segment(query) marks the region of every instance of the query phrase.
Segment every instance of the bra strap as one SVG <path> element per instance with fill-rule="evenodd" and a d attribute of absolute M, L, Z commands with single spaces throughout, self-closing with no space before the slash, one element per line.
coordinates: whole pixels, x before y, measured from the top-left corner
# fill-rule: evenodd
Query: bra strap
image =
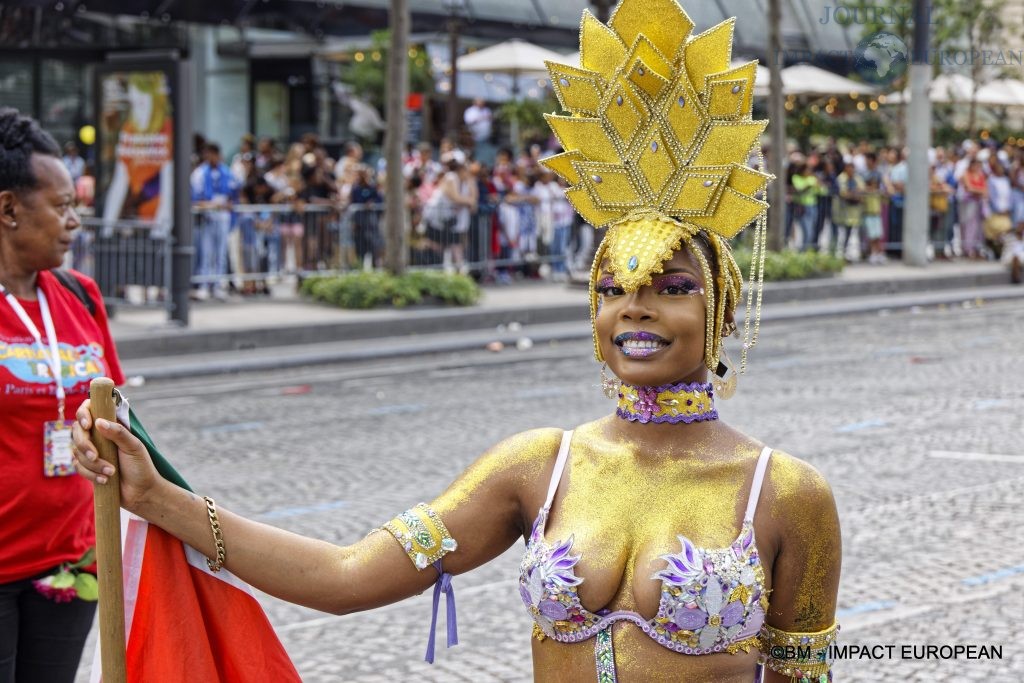
<path fill-rule="evenodd" d="M 566 463 L 573 430 L 565 430 L 563 434 L 561 443 L 552 474 L 546 499 L 543 510 L 549 510 L 558 487 Z"/>
<path fill-rule="evenodd" d="M 747 506 L 743 521 L 753 521 L 754 513 L 756 509 L 768 462 L 772 452 L 771 448 L 766 446 L 762 451 L 758 460 Z"/>

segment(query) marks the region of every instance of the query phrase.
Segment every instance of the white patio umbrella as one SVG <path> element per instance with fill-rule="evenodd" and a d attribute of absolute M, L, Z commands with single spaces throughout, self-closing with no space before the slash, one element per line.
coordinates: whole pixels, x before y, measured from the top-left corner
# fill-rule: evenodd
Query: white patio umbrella
<path fill-rule="evenodd" d="M 802 63 L 782 69 L 783 92 L 787 95 L 803 95 L 818 96 L 847 94 L 872 95 L 876 93 L 877 89 L 870 85 L 858 82 L 810 64 Z M 765 86 L 769 85 L 766 78 Z"/>
<path fill-rule="evenodd" d="M 519 92 L 518 78 L 522 75 L 542 77 L 547 77 L 546 61 L 562 62 L 565 58 L 562 54 L 540 47 L 519 39 L 512 39 L 459 57 L 456 62 L 458 71 L 465 72 L 504 74 L 511 75 L 513 86 L 513 99 L 517 99 Z M 519 127 L 517 119 L 513 119 L 511 123 L 512 142 L 514 147 L 518 147 Z"/>
<path fill-rule="evenodd" d="M 459 71 L 468 72 L 509 74 L 515 77 L 522 75 L 535 75 L 542 76 L 547 74 L 546 61 L 562 62 L 566 58 L 561 54 L 519 39 L 512 39 L 462 56 L 457 59 L 457 67 Z"/>
<path fill-rule="evenodd" d="M 929 89 L 929 100 L 936 103 L 944 103 L 969 102 L 974 85 L 970 78 L 961 74 L 942 74 L 931 81 Z M 903 103 L 911 101 L 911 94 L 909 88 L 903 91 L 894 93 L 887 97 L 887 103 Z"/>
<path fill-rule="evenodd" d="M 978 103 L 991 106 L 1024 106 L 1024 81 L 1012 79 L 998 79 L 990 82 L 980 87 L 977 94 Z"/>

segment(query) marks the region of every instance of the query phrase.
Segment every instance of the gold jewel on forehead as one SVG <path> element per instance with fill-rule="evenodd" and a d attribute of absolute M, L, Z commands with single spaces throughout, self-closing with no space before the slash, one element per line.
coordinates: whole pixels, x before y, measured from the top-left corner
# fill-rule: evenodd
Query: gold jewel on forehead
<path fill-rule="evenodd" d="M 554 92 L 569 115 L 545 115 L 564 152 L 540 162 L 569 183 L 566 196 L 581 216 L 596 227 L 609 227 L 598 249 L 591 273 L 591 314 L 597 315 L 597 295 L 593 286 L 604 263 L 618 286 L 629 292 L 651 283 L 651 276 L 685 243 L 701 265 L 708 293 L 705 362 L 710 369 L 717 367 L 725 314 L 736 309 L 744 281 L 727 242 L 751 223 L 757 222 L 748 294 L 757 293 L 757 306 L 752 311 L 750 294 L 744 336 L 743 368 L 747 349 L 757 342 L 767 205 L 760 197 L 773 176 L 746 165 L 752 153 L 761 162 L 759 140 L 768 122 L 751 118 L 756 61 L 730 66 L 734 18 L 692 37 L 694 24 L 676 0 L 621 0 L 607 26 L 584 10 L 580 34 L 580 67 L 548 62 Z M 713 255 L 715 273 L 693 238 L 699 233 Z M 595 356 L 603 361 L 595 332 Z"/>

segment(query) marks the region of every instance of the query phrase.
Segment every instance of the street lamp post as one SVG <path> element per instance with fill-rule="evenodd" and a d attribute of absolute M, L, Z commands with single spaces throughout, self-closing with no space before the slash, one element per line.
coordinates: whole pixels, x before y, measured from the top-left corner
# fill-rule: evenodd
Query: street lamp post
<path fill-rule="evenodd" d="M 783 47 L 781 31 L 781 0 L 768 0 L 769 58 L 769 71 L 770 75 L 768 109 L 771 142 L 767 170 L 776 176 L 776 180 L 769 186 L 768 195 L 770 204 L 767 243 L 767 248 L 777 251 L 782 250 L 790 226 L 785 225 L 786 209 L 786 183 L 784 178 L 786 147 L 784 96 L 781 72 L 783 65 Z"/>
<path fill-rule="evenodd" d="M 928 159 L 928 150 L 931 143 L 931 105 L 929 97 L 931 66 L 928 62 L 930 0 L 914 0 L 913 60 L 910 69 L 910 81 L 911 99 L 906 111 L 906 126 L 909 151 L 907 160 L 908 168 L 907 185 L 904 192 L 904 208 L 905 216 L 902 240 L 902 252 L 903 262 L 912 266 L 925 266 L 927 262 L 927 248 L 930 219 L 929 206 L 930 169 Z"/>

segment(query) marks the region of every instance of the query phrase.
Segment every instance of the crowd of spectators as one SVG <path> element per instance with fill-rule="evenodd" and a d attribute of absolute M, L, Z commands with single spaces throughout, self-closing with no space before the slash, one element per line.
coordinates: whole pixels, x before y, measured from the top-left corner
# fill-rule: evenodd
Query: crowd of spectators
<path fill-rule="evenodd" d="M 369 164 L 359 143 L 345 143 L 334 159 L 316 135 L 310 134 L 282 150 L 273 139 L 243 135 L 230 162 L 223 157 L 219 145 L 196 136 L 191 177 L 194 224 L 196 298 L 223 297 L 230 288 L 240 293 L 266 292 L 273 279 L 311 271 L 369 268 L 381 265 L 384 253 L 383 216 L 385 166 L 382 159 Z M 498 149 L 492 165 L 484 164 L 444 138 L 437 150 L 428 143 L 406 147 L 401 170 L 406 186 L 405 222 L 410 264 L 466 272 L 504 284 L 520 276 L 566 279 L 571 271 L 588 268 L 594 230 L 581 222 L 564 196 L 564 184 L 538 162 L 552 152 L 534 144 L 515 158 L 509 149 Z M 788 154 L 785 163 L 786 206 L 785 239 L 788 249 L 829 251 L 849 262 L 881 263 L 901 255 L 908 170 L 904 150 L 861 143 L 844 146 L 832 142 Z M 929 258 L 1004 259 L 1019 281 L 1024 251 L 1024 146 L 965 140 L 960 145 L 930 149 Z M 67 146 L 64 158 L 86 202 L 92 198 L 91 173 L 73 145 Z"/>
<path fill-rule="evenodd" d="M 792 248 L 830 250 L 849 261 L 864 260 L 875 265 L 900 256 L 904 237 L 904 212 L 908 172 L 905 150 L 893 147 L 875 147 L 864 141 L 844 149 L 832 142 L 806 151 L 790 153 L 787 162 L 786 243 Z M 929 150 L 929 258 L 942 259 L 961 257 L 972 260 L 1001 259 L 1011 264 L 1015 280 L 1019 281 L 1024 223 L 1024 148 L 1013 144 L 979 143 L 969 139 L 956 146 L 939 146 Z"/>
<path fill-rule="evenodd" d="M 195 225 L 197 299 L 225 295 L 229 286 L 243 293 L 266 291 L 266 275 L 285 275 L 313 270 L 362 268 L 380 265 L 384 252 L 383 214 L 385 163 L 367 164 L 361 145 L 349 141 L 335 161 L 315 135 L 307 135 L 281 153 L 273 141 L 245 135 L 229 164 L 223 159 L 218 144 L 197 140 L 191 180 Z M 406 148 L 401 171 L 406 185 L 406 228 L 412 265 L 435 265 L 452 271 L 473 272 L 504 284 L 519 276 L 567 279 L 570 238 L 583 259 L 593 241 L 592 229 L 579 224 L 557 178 L 538 164 L 543 150 L 536 145 L 515 159 L 509 149 L 498 150 L 493 168 L 479 162 L 445 139 L 438 150 L 426 143 Z"/>

